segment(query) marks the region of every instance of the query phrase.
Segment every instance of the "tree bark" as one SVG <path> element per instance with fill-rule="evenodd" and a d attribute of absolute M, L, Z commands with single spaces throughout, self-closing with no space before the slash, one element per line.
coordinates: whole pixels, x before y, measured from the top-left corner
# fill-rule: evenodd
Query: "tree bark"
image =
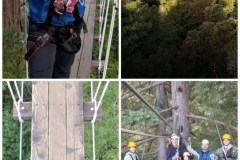
<path fill-rule="evenodd" d="M 156 107 L 159 107 L 160 112 L 165 109 L 166 109 L 168 105 L 167 104 L 167 99 L 165 90 L 165 86 L 164 83 L 160 83 L 157 87 L 156 85 Z M 164 148 L 166 148 L 166 138 L 164 137 L 160 137 L 162 138 L 158 138 L 158 142 L 157 143 L 158 145 L 157 160 L 162 160 L 166 159 L 166 153 Z M 157 130 L 157 135 L 165 135 L 166 133 L 166 124 L 162 121 L 160 121 L 160 125 L 159 123 Z M 166 114 L 162 114 L 163 118 L 167 119 L 166 118 Z"/>
<path fill-rule="evenodd" d="M 181 81 L 175 82 L 177 81 L 173 81 L 172 84 L 172 105 L 173 107 L 177 107 L 177 109 L 173 110 L 173 124 L 174 132 L 178 134 L 178 130 L 179 126 L 182 126 L 183 128 L 182 136 L 186 139 L 189 137 L 190 130 L 189 121 L 186 116 L 189 112 L 189 87 L 188 82 Z"/>
<path fill-rule="evenodd" d="M 5 29 L 16 28 L 16 30 L 20 32 L 21 30 L 21 0 L 3 0 L 3 28 Z"/>

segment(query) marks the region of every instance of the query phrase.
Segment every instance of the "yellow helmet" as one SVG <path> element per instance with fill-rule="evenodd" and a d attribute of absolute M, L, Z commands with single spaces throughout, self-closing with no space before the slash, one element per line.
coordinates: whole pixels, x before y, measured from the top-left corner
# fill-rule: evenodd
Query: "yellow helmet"
<path fill-rule="evenodd" d="M 223 137 L 223 139 L 226 139 L 231 140 L 231 136 L 228 134 L 224 134 Z"/>
<path fill-rule="evenodd" d="M 134 141 L 130 141 L 128 144 L 128 148 L 132 147 L 136 147 L 137 146 L 135 142 Z"/>

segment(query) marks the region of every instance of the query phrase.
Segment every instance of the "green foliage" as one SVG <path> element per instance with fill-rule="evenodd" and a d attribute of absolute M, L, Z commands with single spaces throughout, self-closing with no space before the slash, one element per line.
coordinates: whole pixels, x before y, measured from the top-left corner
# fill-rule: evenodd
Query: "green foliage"
<path fill-rule="evenodd" d="M 123 0 L 122 11 L 122 61 L 122 76 L 128 78 L 154 78 L 158 77 L 167 78 L 173 77 L 204 78 L 229 78 L 237 76 L 236 66 L 237 67 L 236 59 L 237 54 L 236 50 L 237 44 L 237 1 L 231 1 L 223 0 L 219 1 L 209 0 L 163 0 L 159 6 L 157 4 L 153 5 L 151 1 L 139 0 L 135 1 Z"/>
<path fill-rule="evenodd" d="M 119 120 L 118 111 L 118 82 L 110 82 L 109 86 L 102 102 L 103 103 L 102 116 L 102 120 L 95 123 L 95 127 L 96 159 L 99 160 L 107 160 L 105 159 L 117 160 L 118 158 L 118 146 L 119 142 L 118 137 Z M 91 123 L 87 122 L 84 124 L 85 152 L 85 158 L 88 159 L 92 159 L 92 130 Z M 90 87 L 90 83 L 86 81 L 83 85 L 84 89 L 84 101 L 90 101 L 90 94 L 91 96 Z M 100 87 L 99 96 L 102 91 L 104 87 Z M 97 87 L 97 83 L 95 82 L 94 86 Z M 101 97 L 97 97 L 97 101 L 99 98 Z"/>
<path fill-rule="evenodd" d="M 20 34 L 14 29 L 3 29 L 3 78 L 25 78 L 26 76 L 26 72 L 24 56 L 25 50 Z"/>
<path fill-rule="evenodd" d="M 190 100 L 191 104 L 190 112 L 194 114 L 201 115 L 207 117 L 212 120 L 218 120 L 223 122 L 228 125 L 237 126 L 237 82 L 196 82 L 192 84 L 191 92 L 191 96 Z M 198 137 L 206 138 L 210 140 L 211 144 L 211 148 L 214 149 L 218 148 L 221 144 L 218 138 L 215 124 L 202 120 L 193 120 L 191 124 L 192 132 L 194 132 L 196 137 L 193 143 L 194 146 L 199 148 L 199 144 L 201 143 L 201 139 L 197 138 Z M 233 143 L 237 146 L 237 132 L 225 126 L 218 125 L 221 136 L 226 133 L 232 134 L 233 138 L 232 144 Z"/>

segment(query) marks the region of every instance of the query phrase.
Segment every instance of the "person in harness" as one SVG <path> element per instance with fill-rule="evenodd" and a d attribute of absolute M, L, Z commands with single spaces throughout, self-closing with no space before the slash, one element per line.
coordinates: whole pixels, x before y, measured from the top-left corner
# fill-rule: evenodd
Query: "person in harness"
<path fill-rule="evenodd" d="M 126 154 L 124 158 L 124 160 L 140 160 L 136 153 L 134 152 L 136 152 L 136 148 L 137 146 L 135 142 L 134 141 L 130 141 L 128 144 L 128 148 L 129 150 Z"/>
<path fill-rule="evenodd" d="M 218 158 L 214 153 L 213 151 L 209 149 L 209 141 L 207 139 L 203 139 L 201 144 L 201 148 L 203 149 L 199 150 L 196 150 L 192 149 L 188 142 L 184 139 L 183 140 L 184 145 L 185 143 L 186 148 L 188 151 L 190 153 L 198 158 L 198 160 L 218 160 Z"/>
<path fill-rule="evenodd" d="M 230 141 L 231 143 L 231 136 L 228 134 L 224 134 L 223 137 L 223 146 L 221 148 L 217 149 L 215 153 L 219 158 L 221 160 L 237 160 L 238 158 L 238 151 L 237 147 L 236 147 L 232 145 L 231 145 Z"/>
<path fill-rule="evenodd" d="M 27 44 L 27 52 L 25 56 L 26 61 L 28 61 L 29 65 L 30 78 L 69 78 L 70 74 L 71 67 L 74 61 L 75 55 L 80 49 L 81 45 L 80 31 L 83 27 L 85 34 L 87 31 L 83 18 L 85 7 L 85 0 L 29 0 L 30 17 L 29 18 L 29 26 Z"/>
<path fill-rule="evenodd" d="M 175 134 L 172 134 L 171 137 L 171 143 L 167 148 L 166 152 L 167 160 L 183 160 L 183 155 L 184 151 L 182 147 L 180 147 L 180 137 Z"/>

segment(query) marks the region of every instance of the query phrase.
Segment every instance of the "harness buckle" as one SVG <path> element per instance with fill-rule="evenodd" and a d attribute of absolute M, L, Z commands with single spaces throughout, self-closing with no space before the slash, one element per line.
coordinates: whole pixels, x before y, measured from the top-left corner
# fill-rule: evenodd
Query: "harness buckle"
<path fill-rule="evenodd" d="M 42 36 L 39 36 L 36 40 L 36 44 L 39 46 L 43 46 L 48 40 L 49 39 L 49 35 L 47 33 Z"/>

